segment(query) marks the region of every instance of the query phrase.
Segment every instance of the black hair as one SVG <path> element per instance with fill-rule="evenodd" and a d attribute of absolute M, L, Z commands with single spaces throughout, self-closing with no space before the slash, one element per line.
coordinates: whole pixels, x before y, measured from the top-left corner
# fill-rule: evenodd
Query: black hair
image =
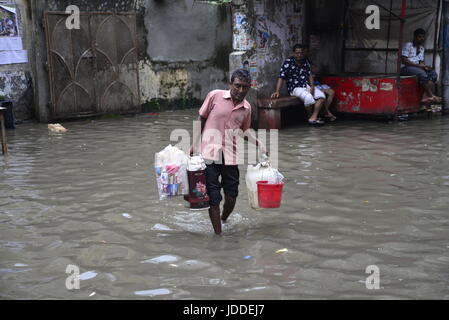
<path fill-rule="evenodd" d="M 231 76 L 231 83 L 233 83 L 236 78 L 247 82 L 251 82 L 251 76 L 248 70 L 244 69 L 238 69 L 234 71 Z"/>
<path fill-rule="evenodd" d="M 426 33 L 427 32 L 423 29 L 421 28 L 417 29 L 414 31 L 414 37 L 418 36 L 419 35 L 425 35 Z"/>
<path fill-rule="evenodd" d="M 293 52 L 297 49 L 304 49 L 304 50 L 308 49 L 308 46 L 303 44 L 295 44 L 293 47 Z"/>

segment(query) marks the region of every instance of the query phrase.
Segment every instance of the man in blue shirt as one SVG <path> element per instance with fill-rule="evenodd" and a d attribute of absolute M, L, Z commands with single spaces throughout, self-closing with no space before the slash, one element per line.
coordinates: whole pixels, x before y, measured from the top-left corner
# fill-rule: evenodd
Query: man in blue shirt
<path fill-rule="evenodd" d="M 286 81 L 289 94 L 297 97 L 303 102 L 310 115 L 308 122 L 313 125 L 321 125 L 325 123 L 318 118 L 321 109 L 326 98 L 324 93 L 320 89 L 315 88 L 313 75 L 311 71 L 311 66 L 306 58 L 307 48 L 305 45 L 296 44 L 293 48 L 293 56 L 285 60 L 281 68 L 278 80 L 276 86 L 276 90 L 270 97 L 274 99 L 279 98 L 284 81 Z"/>

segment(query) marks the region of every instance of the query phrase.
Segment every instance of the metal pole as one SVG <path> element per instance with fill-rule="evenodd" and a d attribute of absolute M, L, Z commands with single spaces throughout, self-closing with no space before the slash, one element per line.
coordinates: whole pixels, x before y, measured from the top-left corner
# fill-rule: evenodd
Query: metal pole
<path fill-rule="evenodd" d="M 3 111 L 7 110 L 6 109 L 1 107 L 1 103 L 0 105 L 0 130 L 2 149 L 2 153 L 5 154 L 7 153 L 7 148 L 6 137 L 4 116 Z"/>
<path fill-rule="evenodd" d="M 392 8 L 393 0 L 390 0 L 390 13 L 388 23 L 388 27 L 387 44 L 387 49 L 389 48 L 390 37 L 391 27 L 392 12 Z M 389 52 L 387 51 L 386 52 L 385 69 L 385 73 L 389 72 L 388 71 L 388 56 Z"/>
<path fill-rule="evenodd" d="M 432 68 L 435 69 L 435 66 L 436 56 L 438 48 L 438 34 L 439 20 L 441 5 L 441 0 L 439 0 L 437 6 L 437 10 L 435 22 L 435 31 L 433 49 L 433 53 Z"/>
<path fill-rule="evenodd" d="M 399 41 L 398 50 L 397 71 L 397 85 L 398 89 L 400 87 L 400 83 L 401 65 L 402 55 L 403 37 L 405 20 L 406 10 L 406 0 L 402 0 L 401 16 L 400 27 Z"/>
<path fill-rule="evenodd" d="M 347 16 L 347 12 L 349 8 L 349 4 L 348 1 L 350 0 L 345 0 L 344 3 L 342 29 L 342 33 L 341 31 L 342 37 L 341 56 L 341 62 L 340 71 L 343 75 L 345 72 L 345 56 L 346 47 L 347 27 L 347 22 L 346 24 Z"/>
<path fill-rule="evenodd" d="M 443 57 L 442 77 L 443 97 L 444 104 L 443 105 L 443 114 L 449 113 L 449 74 L 448 70 L 449 66 L 449 0 L 445 0 L 443 3 L 442 14 L 442 19 L 443 25 L 442 29 Z"/>

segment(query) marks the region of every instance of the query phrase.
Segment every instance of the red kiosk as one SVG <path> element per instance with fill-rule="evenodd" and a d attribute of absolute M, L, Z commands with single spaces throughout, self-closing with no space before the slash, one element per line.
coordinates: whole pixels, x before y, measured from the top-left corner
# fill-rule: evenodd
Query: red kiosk
<path fill-rule="evenodd" d="M 430 48 L 433 41 L 433 48 L 426 53 L 433 53 L 432 66 L 438 71 L 437 55 L 441 22 L 442 0 L 422 0 L 418 2 L 403 0 L 344 0 L 337 2 L 333 0 L 325 0 L 319 1 L 307 0 L 308 32 L 312 62 L 318 64 L 321 73 L 320 82 L 328 85 L 337 93 L 331 109 L 337 113 L 357 115 L 379 116 L 394 119 L 418 112 L 426 108 L 420 103 L 423 91 L 415 76 L 400 76 L 402 50 L 406 31 L 406 37 L 411 37 L 415 29 L 422 27 L 427 28 L 428 34 L 426 47 Z M 278 99 L 263 98 L 257 100 L 259 129 L 279 129 L 284 125 L 283 121 L 291 119 L 284 110 L 303 107 L 301 101 L 297 97 L 286 96 Z M 373 5 L 379 9 L 381 27 L 377 30 L 369 30 L 365 25 L 368 15 L 365 9 Z M 395 38 L 395 30 L 399 31 Z"/>
<path fill-rule="evenodd" d="M 360 75 L 355 75 L 346 74 L 343 69 L 343 75 L 333 76 L 325 76 L 321 78 L 321 82 L 330 86 L 336 92 L 335 103 L 332 110 L 340 113 L 382 116 L 393 118 L 422 110 L 421 98 L 423 91 L 415 76 L 401 76 L 401 58 L 402 48 L 404 41 L 404 27 L 406 14 L 407 0 L 402 0 L 400 17 L 392 12 L 392 7 L 389 9 L 374 1 L 370 1 L 390 13 L 389 24 L 389 29 L 392 16 L 395 16 L 400 22 L 400 29 L 398 42 L 396 74 Z M 435 30 L 433 56 L 433 67 L 435 67 L 435 59 L 437 43 L 438 29 L 438 21 L 435 21 Z M 436 16 L 438 17 L 440 13 L 440 0 L 438 3 Z M 388 36 L 387 45 L 390 41 L 390 30 L 388 30 Z M 359 47 L 351 50 L 364 50 Z M 345 58 L 344 56 L 345 48 L 343 48 L 343 62 Z M 369 47 L 363 49 L 369 51 Z"/>

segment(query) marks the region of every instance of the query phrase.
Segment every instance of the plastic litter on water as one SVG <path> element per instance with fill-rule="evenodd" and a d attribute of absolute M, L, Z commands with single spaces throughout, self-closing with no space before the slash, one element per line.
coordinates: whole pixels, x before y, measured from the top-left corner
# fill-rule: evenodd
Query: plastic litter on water
<path fill-rule="evenodd" d="M 246 260 L 248 260 L 252 258 L 252 256 L 244 256 L 243 258 Z"/>
<path fill-rule="evenodd" d="M 279 254 L 280 253 L 284 253 L 288 252 L 288 249 L 286 248 L 282 248 L 284 249 L 280 249 L 275 252 L 275 253 Z"/>
<path fill-rule="evenodd" d="M 49 131 L 58 133 L 62 133 L 67 132 L 67 129 L 62 126 L 61 124 L 57 123 L 55 124 L 48 124 L 48 127 Z"/>
<path fill-rule="evenodd" d="M 99 274 L 94 271 L 89 271 L 82 273 L 79 277 L 80 280 L 88 280 L 94 278 Z"/>

